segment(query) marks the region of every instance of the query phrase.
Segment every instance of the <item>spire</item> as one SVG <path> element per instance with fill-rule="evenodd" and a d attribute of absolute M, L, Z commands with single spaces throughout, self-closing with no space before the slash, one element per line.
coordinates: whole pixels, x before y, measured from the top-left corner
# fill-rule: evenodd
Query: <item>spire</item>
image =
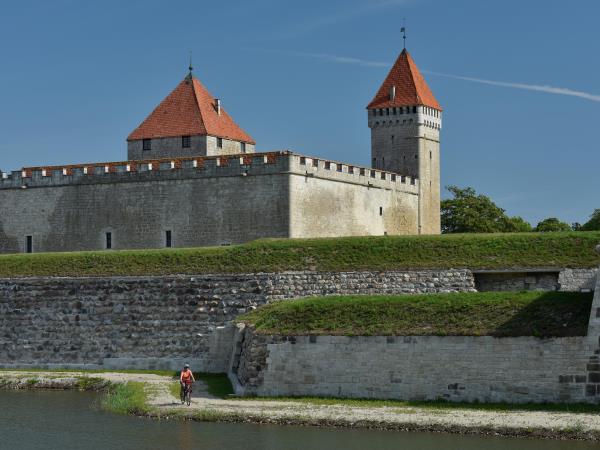
<path fill-rule="evenodd" d="M 189 56 L 189 66 L 188 68 L 189 72 L 186 78 L 187 79 L 191 80 L 193 77 L 193 73 L 192 56 L 192 52 L 190 49 Z"/>
<path fill-rule="evenodd" d="M 406 50 L 406 20 L 407 19 L 403 18 L 403 25 L 400 30 L 403 35 L 403 49 Z"/>
<path fill-rule="evenodd" d="M 403 49 L 372 101 L 368 104 L 367 109 L 372 109 L 403 106 L 422 105 L 430 107 L 438 110 L 442 110 L 411 56 L 406 49 Z"/>

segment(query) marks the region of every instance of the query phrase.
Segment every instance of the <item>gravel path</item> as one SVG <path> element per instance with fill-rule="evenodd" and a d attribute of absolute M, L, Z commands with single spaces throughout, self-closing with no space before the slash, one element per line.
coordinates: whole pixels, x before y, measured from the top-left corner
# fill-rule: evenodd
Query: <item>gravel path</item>
<path fill-rule="evenodd" d="M 199 382 L 194 385 L 194 393 L 191 406 L 182 406 L 178 399 L 172 396 L 169 388 L 173 381 L 170 377 L 147 374 L 62 372 L 0 371 L 0 379 L 22 383 L 18 387 L 26 387 L 27 380 L 34 378 L 40 380 L 40 387 L 44 387 L 44 380 L 54 383 L 54 388 L 63 384 L 66 389 L 81 377 L 101 378 L 114 383 L 133 381 L 145 382 L 148 388 L 149 404 L 158 416 L 176 416 L 199 420 L 209 417 L 213 420 L 320 425 L 439 431 L 545 437 L 600 439 L 600 414 L 533 411 L 515 411 L 505 412 L 465 409 L 439 409 L 408 406 L 404 407 L 372 407 L 340 405 L 318 405 L 297 401 L 278 401 L 254 399 L 219 399 L 209 395 L 204 384 Z"/>

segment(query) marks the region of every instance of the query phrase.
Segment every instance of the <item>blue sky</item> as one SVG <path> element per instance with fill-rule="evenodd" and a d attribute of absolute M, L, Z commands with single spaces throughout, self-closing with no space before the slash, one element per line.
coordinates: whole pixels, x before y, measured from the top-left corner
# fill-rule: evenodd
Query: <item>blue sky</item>
<path fill-rule="evenodd" d="M 195 73 L 242 127 L 256 139 L 259 150 L 286 149 L 354 163 L 369 164 L 370 141 L 365 109 L 403 45 L 399 30 L 406 17 L 409 49 L 445 111 L 442 135 L 442 185 L 470 186 L 490 196 L 511 215 L 520 215 L 532 222 L 554 215 L 568 222 L 584 222 L 595 207 L 600 209 L 600 77 L 600 2 L 593 0 L 552 1 L 411 0 L 195 1 L 36 1 L 2 2 L 0 22 L 0 169 L 11 170 L 32 165 L 121 160 L 126 156 L 125 137 L 185 75 L 189 50 L 193 51 Z"/>

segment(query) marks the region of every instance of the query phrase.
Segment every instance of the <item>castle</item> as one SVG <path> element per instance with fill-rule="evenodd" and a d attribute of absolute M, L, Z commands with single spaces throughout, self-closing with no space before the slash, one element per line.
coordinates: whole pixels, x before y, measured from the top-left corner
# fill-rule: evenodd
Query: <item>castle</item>
<path fill-rule="evenodd" d="M 127 138 L 127 161 L 24 168 L 20 171 L 0 174 L 0 253 L 213 246 L 240 243 L 266 237 L 293 238 L 440 233 L 440 149 L 441 109 L 409 53 L 403 50 L 367 109 L 371 139 L 372 167 L 363 167 L 287 151 L 256 152 L 255 142 L 226 112 L 219 99 L 215 99 L 191 72 Z"/>

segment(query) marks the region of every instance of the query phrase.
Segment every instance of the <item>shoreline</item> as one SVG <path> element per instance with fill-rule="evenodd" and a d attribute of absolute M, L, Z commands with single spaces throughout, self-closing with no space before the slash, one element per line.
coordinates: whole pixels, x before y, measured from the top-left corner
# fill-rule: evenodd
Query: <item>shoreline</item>
<path fill-rule="evenodd" d="M 209 394 L 201 383 L 197 383 L 191 407 L 184 406 L 169 392 L 174 381 L 171 377 L 146 373 L 94 372 L 75 371 L 61 372 L 16 370 L 12 371 L 0 371 L 0 390 L 74 390 L 107 393 L 112 386 L 133 382 L 142 383 L 147 397 L 145 411 L 129 411 L 131 415 L 159 420 L 185 420 L 203 422 L 244 423 L 321 427 L 369 429 L 392 431 L 438 433 L 540 439 L 600 441 L 600 414 L 594 413 L 516 410 L 512 411 L 497 411 L 446 407 L 442 409 L 412 406 L 354 406 L 344 405 L 342 400 L 337 404 L 318 405 L 300 401 L 252 398 L 220 399 Z"/>

